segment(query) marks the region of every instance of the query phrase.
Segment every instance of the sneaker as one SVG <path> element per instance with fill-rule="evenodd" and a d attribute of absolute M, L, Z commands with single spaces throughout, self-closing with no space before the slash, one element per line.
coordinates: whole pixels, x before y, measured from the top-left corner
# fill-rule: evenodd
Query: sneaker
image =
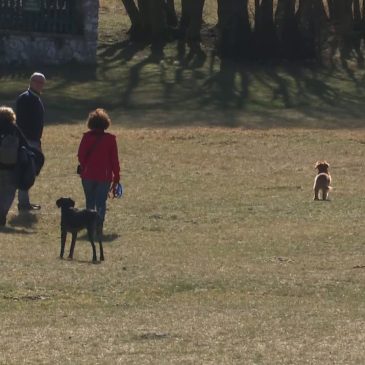
<path fill-rule="evenodd" d="M 38 204 L 18 204 L 18 209 L 19 211 L 23 211 L 40 210 L 41 208 L 42 207 Z"/>

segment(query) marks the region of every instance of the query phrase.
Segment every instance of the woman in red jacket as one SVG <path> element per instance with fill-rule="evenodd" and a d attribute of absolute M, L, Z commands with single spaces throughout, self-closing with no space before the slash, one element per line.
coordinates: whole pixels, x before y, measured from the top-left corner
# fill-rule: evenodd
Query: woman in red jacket
<path fill-rule="evenodd" d="M 86 200 L 86 208 L 96 210 L 104 223 L 106 209 L 106 203 L 109 190 L 119 183 L 120 177 L 120 170 L 117 145 L 115 135 L 105 132 L 105 131 L 111 124 L 111 120 L 105 109 L 96 109 L 90 113 L 87 122 L 88 132 L 84 133 L 78 149 L 78 158 L 81 170 L 80 175 L 82 180 L 82 184 Z"/>

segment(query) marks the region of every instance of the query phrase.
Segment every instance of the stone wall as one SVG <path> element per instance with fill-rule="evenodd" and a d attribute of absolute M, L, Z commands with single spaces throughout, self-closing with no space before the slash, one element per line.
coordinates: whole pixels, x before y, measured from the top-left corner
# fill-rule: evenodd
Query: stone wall
<path fill-rule="evenodd" d="M 96 55 L 98 32 L 98 22 L 99 0 L 75 0 L 80 2 L 80 9 L 83 21 L 82 34 L 78 35 L 64 34 L 39 33 L 27 33 L 15 31 L 0 30 L 0 64 L 47 64 L 52 65 L 63 64 L 74 61 L 87 64 L 92 64 L 96 62 Z"/>

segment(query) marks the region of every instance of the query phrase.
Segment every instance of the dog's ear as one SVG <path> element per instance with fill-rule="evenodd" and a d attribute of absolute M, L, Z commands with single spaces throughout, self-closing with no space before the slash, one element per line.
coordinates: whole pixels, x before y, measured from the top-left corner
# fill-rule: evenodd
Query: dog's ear
<path fill-rule="evenodd" d="M 73 199 L 69 198 L 67 198 L 67 203 L 69 204 L 66 204 L 70 207 L 74 207 L 75 205 L 75 201 Z"/>
<path fill-rule="evenodd" d="M 56 201 L 56 205 L 59 209 L 61 206 L 62 202 L 62 198 L 60 198 Z"/>
<path fill-rule="evenodd" d="M 327 161 L 323 161 L 323 165 L 327 168 L 331 167 L 330 166 L 328 162 Z"/>
<path fill-rule="evenodd" d="M 318 161 L 315 163 L 315 169 L 319 169 L 318 168 L 321 163 L 322 162 Z"/>

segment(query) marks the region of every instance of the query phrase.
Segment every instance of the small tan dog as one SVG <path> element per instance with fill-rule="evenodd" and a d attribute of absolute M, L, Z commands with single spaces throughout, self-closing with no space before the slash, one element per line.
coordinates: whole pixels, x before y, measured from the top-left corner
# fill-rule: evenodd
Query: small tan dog
<path fill-rule="evenodd" d="M 313 188 L 314 192 L 314 200 L 319 200 L 319 193 L 321 190 L 322 196 L 322 200 L 327 200 L 329 191 L 332 189 L 330 185 L 331 183 L 331 177 L 328 171 L 329 166 L 330 166 L 328 162 L 324 161 L 317 161 L 314 168 L 318 170 L 318 174 L 316 175 Z"/>

